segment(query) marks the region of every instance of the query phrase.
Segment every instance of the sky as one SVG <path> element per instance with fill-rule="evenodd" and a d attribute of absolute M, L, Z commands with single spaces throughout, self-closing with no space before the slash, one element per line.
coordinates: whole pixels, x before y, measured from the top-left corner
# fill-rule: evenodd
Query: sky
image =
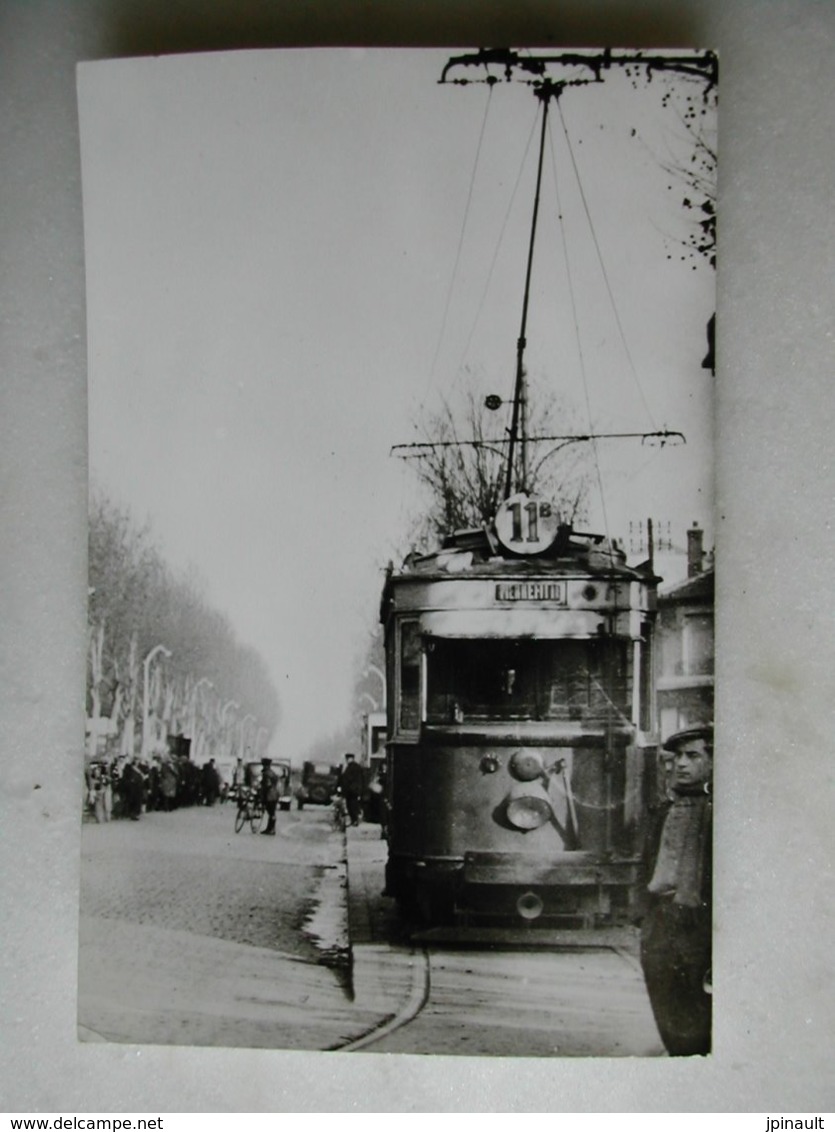
<path fill-rule="evenodd" d="M 439 85 L 448 50 L 306 49 L 104 61 L 80 65 L 79 92 L 87 286 L 90 475 L 93 483 L 152 527 L 157 544 L 173 569 L 197 569 L 209 599 L 268 663 L 281 701 L 282 721 L 270 749 L 292 759 L 366 709 L 352 697 L 364 645 L 376 622 L 385 564 L 401 556 L 422 503 L 413 469 L 389 450 L 417 439 L 416 418 L 474 382 L 481 391 L 511 397 L 534 187 L 538 103 L 526 85 Z M 602 84 L 569 88 L 551 114 L 528 324 L 526 363 L 533 387 L 561 399 L 581 431 L 679 430 L 688 443 L 661 447 L 630 441 L 600 442 L 601 493 L 593 492 L 588 524 L 628 543 L 629 522 L 669 522 L 677 551 L 658 561 L 667 582 L 684 576 L 684 530 L 698 521 L 712 546 L 712 376 L 700 366 L 706 350 L 705 325 L 714 310 L 714 272 L 682 247 L 690 217 L 680 204 L 685 192 L 662 167 L 690 152 L 676 97 L 664 107 L 665 80 L 633 84 L 616 70 Z"/>

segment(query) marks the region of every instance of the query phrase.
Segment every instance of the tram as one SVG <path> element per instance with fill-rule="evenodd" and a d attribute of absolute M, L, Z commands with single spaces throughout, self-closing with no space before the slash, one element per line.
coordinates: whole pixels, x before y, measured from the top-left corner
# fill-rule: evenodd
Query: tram
<path fill-rule="evenodd" d="M 678 58 L 573 54 L 534 58 L 502 50 L 455 57 L 445 67 L 441 81 L 496 83 L 498 76 L 481 73 L 493 65 L 531 87 L 541 106 L 539 148 L 512 399 L 489 395 L 483 404 L 492 411 L 512 405 L 510 426 L 503 438 L 448 439 L 394 446 L 412 456 L 453 445 L 470 445 L 499 454 L 504 481 L 494 515 L 486 516 L 479 502 L 480 527 L 451 533 L 436 552 L 409 556 L 401 568 L 388 571 L 381 606 L 387 665 L 387 891 L 409 912 L 429 923 L 511 921 L 581 930 L 626 922 L 641 903 L 644 830 L 662 784 L 655 735 L 652 650 L 658 584 L 650 541 L 645 563 L 633 566 L 610 536 L 577 532 L 539 490 L 527 458 L 530 443 L 594 443 L 599 440 L 637 438 L 663 444 L 685 442 L 683 433 L 664 431 L 531 436 L 528 427 L 529 400 L 524 355 L 544 160 L 549 138 L 548 114 L 568 88 L 598 81 L 611 64 L 673 70 L 715 84 L 715 58 L 708 53 Z M 478 69 L 481 79 L 447 77 L 469 66 Z M 563 68 L 555 77 L 547 73 L 550 62 Z"/>
<path fill-rule="evenodd" d="M 623 922 L 635 904 L 640 876 L 643 821 L 656 756 L 651 737 L 651 657 L 657 581 L 650 563 L 630 568 L 621 549 L 601 536 L 576 534 L 545 499 L 519 492 L 501 503 L 493 525 L 452 535 L 436 553 L 411 558 L 387 575 L 381 605 L 389 689 L 387 762 L 388 820 L 387 890 L 407 912 L 428 923 L 510 920 L 583 928 Z"/>

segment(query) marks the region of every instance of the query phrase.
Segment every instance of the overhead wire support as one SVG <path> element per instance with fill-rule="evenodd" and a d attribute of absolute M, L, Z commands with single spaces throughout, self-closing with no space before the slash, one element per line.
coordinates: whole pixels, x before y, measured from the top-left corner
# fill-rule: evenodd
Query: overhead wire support
<path fill-rule="evenodd" d="M 501 458 L 505 458 L 501 448 L 506 446 L 505 499 L 512 495 L 515 473 L 517 491 L 527 491 L 527 444 L 539 442 L 557 442 L 554 452 L 572 443 L 589 442 L 596 446 L 597 439 L 640 438 L 642 443 L 655 439 L 663 446 L 669 443 L 687 443 L 683 433 L 666 429 L 640 432 L 570 434 L 527 437 L 527 402 L 524 359 L 533 258 L 540 200 L 549 106 L 552 99 L 558 100 L 566 88 L 604 82 L 604 73 L 615 67 L 623 68 L 629 77 L 631 68 L 646 70 L 648 79 L 656 72 L 678 73 L 705 83 L 705 97 L 718 81 L 718 58 L 712 51 L 690 52 L 679 55 L 657 55 L 639 51 L 578 51 L 536 55 L 522 54 L 509 48 L 492 48 L 452 57 L 444 67 L 439 82 L 466 85 L 472 82 L 492 86 L 502 81 L 493 71 L 498 67 L 503 68 L 505 81 L 529 85 L 543 105 L 534 202 L 529 242 L 520 333 L 517 340 L 516 368 L 511 425 L 504 438 L 415 442 L 391 446 L 390 453 L 404 459 L 425 457 L 436 450 L 466 446 L 495 452 Z M 486 73 L 480 78 L 450 77 L 456 68 L 481 67 Z M 557 78 L 548 70 L 554 67 L 566 68 L 566 76 Z M 569 143 L 572 161 L 576 172 L 576 163 Z M 578 77 L 577 69 L 586 73 Z"/>
<path fill-rule="evenodd" d="M 663 429 L 646 432 L 624 432 L 544 435 L 527 437 L 527 443 L 550 442 L 578 443 L 589 442 L 601 439 L 623 439 L 660 440 L 662 446 L 668 443 L 682 444 L 686 443 L 685 435 L 679 431 Z M 507 443 L 506 438 L 489 438 L 484 439 L 416 442 L 398 444 L 390 447 L 390 455 L 396 455 L 400 458 L 418 458 L 426 453 L 438 449 L 465 446 L 495 450 L 497 446 Z"/>
<path fill-rule="evenodd" d="M 543 162 L 547 125 L 547 112 L 551 97 L 558 97 L 562 89 L 561 85 L 545 80 L 537 92 L 543 106 L 535 193 L 528 253 L 520 333 L 517 342 L 517 361 L 505 486 L 505 498 L 509 498 L 512 492 L 515 447 L 519 430 L 520 414 L 522 418 L 519 480 L 521 489 L 525 490 L 527 475 L 527 457 L 525 443 L 526 421 L 526 396 L 524 374 L 524 356 L 532 267 L 541 190 Z"/>
<path fill-rule="evenodd" d="M 443 69 L 439 83 L 449 82 L 464 85 L 474 82 L 485 82 L 492 85 L 502 80 L 490 72 L 482 79 L 448 78 L 449 73 L 457 67 L 504 67 L 504 80 L 536 83 L 546 76 L 549 66 L 561 66 L 567 68 L 584 68 L 592 73 L 593 78 L 585 81 L 603 82 L 603 73 L 614 67 L 643 67 L 649 72 L 673 72 L 705 81 L 707 94 L 718 83 L 718 56 L 712 51 L 695 52 L 679 55 L 662 55 L 636 51 L 618 51 L 608 48 L 600 52 L 562 52 L 553 54 L 525 55 L 509 48 L 490 48 L 450 58 Z M 516 72 L 526 72 L 532 79 L 515 79 Z"/>

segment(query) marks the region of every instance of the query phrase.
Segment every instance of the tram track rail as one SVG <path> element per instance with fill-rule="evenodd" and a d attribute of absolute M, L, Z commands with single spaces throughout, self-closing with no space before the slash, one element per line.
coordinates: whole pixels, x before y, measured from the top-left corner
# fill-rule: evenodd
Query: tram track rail
<path fill-rule="evenodd" d="M 397 968 L 404 976 L 404 991 L 396 1008 L 356 1037 L 334 1045 L 329 1049 L 341 1052 L 372 1051 L 392 1037 L 420 1020 L 432 1000 L 435 978 L 440 977 L 441 981 L 435 991 L 435 1008 L 443 1013 L 450 1005 L 449 992 L 449 957 L 462 949 L 467 954 L 468 974 L 473 972 L 474 953 L 482 953 L 497 971 L 506 970 L 510 957 L 518 958 L 525 967 L 524 955 L 533 960 L 540 975 L 542 971 L 541 961 L 547 955 L 554 965 L 555 984 L 559 982 L 558 974 L 562 961 L 574 969 L 581 956 L 611 956 L 631 972 L 624 979 L 624 985 L 642 981 L 640 962 L 631 948 L 623 946 L 613 932 L 614 938 L 590 940 L 575 939 L 571 945 L 564 940 L 557 946 L 521 946 L 518 942 L 497 948 L 495 943 L 472 946 L 472 941 L 459 941 L 458 948 L 447 941 L 439 946 L 426 943 L 403 952 Z M 474 1004 L 478 998 L 478 973 L 473 989 Z M 475 971 L 481 965 L 476 958 Z M 439 967 L 433 972 L 435 962 Z"/>
<path fill-rule="evenodd" d="M 385 842 L 352 829 L 346 837 L 347 895 L 351 944 L 351 985 L 357 1010 L 354 1027 L 327 1047 L 332 1051 L 482 1053 L 527 1050 L 547 1057 L 568 1047 L 574 1052 L 658 1054 L 654 1027 L 643 987 L 637 929 L 626 925 L 576 929 L 551 924 L 477 923 L 424 924 L 407 922 L 383 894 Z"/>
<path fill-rule="evenodd" d="M 409 965 L 410 973 L 410 983 L 408 993 L 401 1007 L 395 1013 L 384 1018 L 359 1037 L 332 1047 L 334 1051 L 349 1052 L 364 1050 L 410 1024 L 421 1014 L 429 1000 L 431 988 L 431 968 L 429 952 L 426 948 L 422 948 L 416 954 L 420 961 Z"/>

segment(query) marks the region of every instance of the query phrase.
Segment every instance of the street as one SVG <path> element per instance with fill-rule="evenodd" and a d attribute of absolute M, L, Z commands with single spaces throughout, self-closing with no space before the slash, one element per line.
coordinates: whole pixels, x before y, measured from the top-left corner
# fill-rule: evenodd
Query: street
<path fill-rule="evenodd" d="M 279 813 L 277 837 L 234 832 L 235 806 L 221 805 L 144 814 L 139 822 L 121 821 L 83 825 L 79 976 L 79 1021 L 81 1036 L 88 1040 L 308 1049 L 341 1037 L 340 1008 L 346 1000 L 345 977 L 338 964 L 347 947 L 340 889 L 345 877 L 341 836 L 332 830 L 328 812 Z"/>
<path fill-rule="evenodd" d="M 277 837 L 235 832 L 233 805 L 144 814 L 140 820 L 83 825 L 79 979 L 79 1032 L 81 1040 L 290 1049 L 517 1056 L 663 1056 L 633 948 L 563 946 L 531 948 L 409 939 L 391 901 L 381 896 L 385 846 L 376 825 L 348 829 L 346 839 L 332 827 L 330 811 L 316 807 L 277 814 Z"/>

